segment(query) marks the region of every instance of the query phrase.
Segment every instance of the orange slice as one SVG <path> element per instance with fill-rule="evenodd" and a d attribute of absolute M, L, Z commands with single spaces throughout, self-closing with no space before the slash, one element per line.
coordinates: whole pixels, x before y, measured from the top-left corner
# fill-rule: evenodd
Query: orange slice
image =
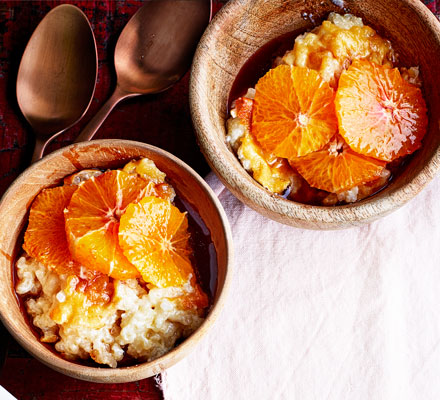
<path fill-rule="evenodd" d="M 306 68 L 281 65 L 269 71 L 256 85 L 255 101 L 253 110 L 251 131 L 261 145 L 263 149 L 279 157 L 290 159 L 298 157 L 320 149 L 327 144 L 337 131 L 337 120 L 334 108 L 334 91 L 327 82 L 323 81 L 316 71 Z"/>
<path fill-rule="evenodd" d="M 235 99 L 235 104 L 237 115 L 240 119 L 243 124 L 245 124 L 249 131 L 251 129 L 252 115 L 253 108 L 254 104 L 254 100 L 245 97 L 241 97 L 236 100 Z"/>
<path fill-rule="evenodd" d="M 358 154 L 351 150 L 340 138 L 336 138 L 323 149 L 289 161 L 312 187 L 334 193 L 339 193 L 359 185 L 378 179 L 386 163 L 381 161 Z"/>
<path fill-rule="evenodd" d="M 427 108 L 420 89 L 402 78 L 398 69 L 391 69 L 366 61 L 355 60 L 349 68 L 343 72 L 340 78 L 335 100 L 335 105 L 339 123 L 339 130 L 349 146 L 356 152 L 382 160 L 389 161 L 412 153 L 421 146 L 421 141 L 426 132 L 427 126 Z"/>
<path fill-rule="evenodd" d="M 124 253 L 129 260 L 139 271 L 145 281 L 158 287 L 181 286 L 188 281 L 189 276 L 193 271 L 189 258 L 191 251 L 189 244 L 189 235 L 187 231 L 188 222 L 185 214 L 180 211 L 168 201 L 152 196 L 147 196 L 138 203 L 129 205 L 125 213 L 121 218 L 121 222 L 119 230 L 119 242 Z"/>
<path fill-rule="evenodd" d="M 167 200 L 148 195 L 137 204 L 130 204 L 121 219 L 119 231 L 119 243 L 126 257 L 139 271 L 145 281 L 157 287 L 181 287 L 190 280 L 194 291 L 191 295 L 191 303 L 207 306 L 207 298 L 196 283 L 196 277 L 189 257 L 193 253 L 189 241 L 188 224 L 186 213 L 181 212 Z"/>
<path fill-rule="evenodd" d="M 129 204 L 138 201 L 146 194 L 147 183 L 143 178 L 118 170 L 112 170 L 97 177 L 93 177 L 83 183 L 73 195 L 65 213 L 65 223 L 68 242 L 73 258 L 88 268 L 99 271 L 117 279 L 128 279 L 138 277 L 139 273 L 123 254 L 118 241 L 119 219 Z"/>
<path fill-rule="evenodd" d="M 105 303 L 110 300 L 113 292 L 113 287 L 108 277 L 98 272 L 84 268 L 72 258 L 68 245 L 65 228 L 64 211 L 77 187 L 73 186 L 62 186 L 43 190 L 34 201 L 31 207 L 28 227 L 25 233 L 23 249 L 32 257 L 60 274 L 75 275 L 78 283 L 76 289 L 85 293 L 90 300 L 96 303 Z"/>
<path fill-rule="evenodd" d="M 79 271 L 79 266 L 73 260 L 69 251 L 64 222 L 64 216 L 63 211 L 68 204 L 73 194 L 77 188 L 73 186 L 62 186 L 53 188 L 45 189 L 36 197 L 31 207 L 30 212 L 28 226 L 25 234 L 23 247 L 29 256 L 33 257 L 46 266 L 53 268 L 60 274 L 69 272 L 76 273 Z"/>

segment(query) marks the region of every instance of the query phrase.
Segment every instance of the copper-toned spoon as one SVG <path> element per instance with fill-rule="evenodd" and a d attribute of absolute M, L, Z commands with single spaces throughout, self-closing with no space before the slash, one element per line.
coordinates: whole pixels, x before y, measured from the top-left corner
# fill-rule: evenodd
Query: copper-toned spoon
<path fill-rule="evenodd" d="M 149 0 L 137 11 L 124 28 L 116 45 L 114 59 L 117 76 L 117 85 L 113 94 L 84 129 L 75 142 L 87 141 L 91 139 L 102 124 L 115 105 L 123 99 L 144 94 L 158 93 L 167 89 L 179 80 L 189 69 L 196 46 L 209 21 L 211 12 L 211 0 Z"/>
<path fill-rule="evenodd" d="M 80 9 L 72 5 L 65 4 L 52 9 L 39 24 L 31 37 L 23 55 L 18 72 L 16 89 L 18 104 L 23 114 L 35 132 L 36 142 L 32 160 L 34 162 L 42 157 L 46 145 L 55 137 L 78 121 L 86 112 L 92 99 L 95 87 L 97 75 L 97 55 L 95 39 L 88 20 Z"/>

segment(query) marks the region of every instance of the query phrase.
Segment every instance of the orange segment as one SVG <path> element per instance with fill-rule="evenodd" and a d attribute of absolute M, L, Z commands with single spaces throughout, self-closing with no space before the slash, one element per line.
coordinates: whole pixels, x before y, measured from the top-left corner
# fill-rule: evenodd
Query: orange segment
<path fill-rule="evenodd" d="M 426 132 L 427 126 L 427 108 L 420 89 L 410 84 L 402 78 L 398 69 L 391 69 L 366 61 L 355 60 L 349 68 L 343 72 L 340 78 L 335 100 L 335 105 L 339 123 L 339 130 L 349 146 L 356 152 L 382 160 L 389 161 L 412 153 L 421 146 L 421 141 Z"/>
<path fill-rule="evenodd" d="M 241 120 L 243 124 L 245 124 L 250 131 L 252 119 L 252 114 L 254 102 L 254 100 L 244 97 L 239 97 L 235 102 L 235 104 L 237 115 Z"/>
<path fill-rule="evenodd" d="M 208 304 L 206 296 L 197 285 L 194 271 L 189 258 L 192 252 L 189 242 L 188 223 L 186 214 L 181 212 L 167 200 L 150 196 L 143 199 L 138 203 L 129 205 L 121 220 L 119 231 L 119 243 L 126 257 L 139 271 L 145 281 L 157 287 L 180 287 L 189 281 L 191 274 L 191 284 L 195 290 L 189 297 L 189 303 L 198 304 L 204 307 Z"/>
<path fill-rule="evenodd" d="M 187 222 L 186 216 L 168 201 L 152 196 L 143 198 L 139 203 L 130 205 L 125 213 L 121 218 L 121 222 L 119 230 L 119 242 L 125 255 L 139 271 L 146 282 L 151 283 L 158 287 L 180 286 L 188 281 L 189 274 L 193 273 L 192 267 L 188 257 L 192 253 L 188 243 Z"/>
<path fill-rule="evenodd" d="M 320 149 L 329 142 L 336 132 L 337 128 L 337 120 L 334 108 L 334 91 L 327 82 L 323 81 L 316 71 L 306 68 L 281 65 L 269 71 L 256 85 L 255 101 L 253 110 L 251 131 L 261 145 L 263 149 L 279 157 L 291 159 Z"/>
<path fill-rule="evenodd" d="M 28 226 L 24 238 L 23 248 L 29 255 L 45 265 L 54 269 L 60 274 L 69 272 L 76 273 L 79 271 L 79 266 L 73 260 L 69 251 L 64 224 L 64 216 L 63 211 L 68 204 L 73 194 L 77 188 L 73 186 L 63 186 L 43 190 L 36 198 L 31 206 Z"/>
<path fill-rule="evenodd" d="M 72 258 L 68 245 L 65 228 L 64 211 L 77 187 L 73 186 L 64 186 L 43 190 L 37 197 L 31 207 L 28 227 L 25 234 L 23 248 L 29 255 L 45 265 L 53 269 L 59 274 L 75 275 L 77 284 L 76 290 L 84 292 L 89 299 L 96 303 L 105 303 L 110 300 L 113 292 L 113 286 L 108 277 L 96 271 L 92 271 L 83 267 Z"/>
<path fill-rule="evenodd" d="M 127 279 L 134 278 L 139 275 L 137 271 L 124 256 L 118 242 L 119 219 L 129 204 L 140 200 L 145 194 L 147 183 L 143 178 L 118 170 L 107 172 L 95 178 L 91 178 L 83 183 L 73 195 L 65 213 L 66 232 L 70 250 L 74 259 L 91 269 L 99 271 L 117 279 Z"/>
<path fill-rule="evenodd" d="M 311 186 L 328 192 L 337 193 L 350 189 L 358 185 L 373 181 L 379 177 L 386 163 L 381 161 L 358 154 L 353 151 L 340 139 L 335 139 L 327 145 L 324 149 L 290 161 L 291 165 L 295 167 L 298 171 Z"/>

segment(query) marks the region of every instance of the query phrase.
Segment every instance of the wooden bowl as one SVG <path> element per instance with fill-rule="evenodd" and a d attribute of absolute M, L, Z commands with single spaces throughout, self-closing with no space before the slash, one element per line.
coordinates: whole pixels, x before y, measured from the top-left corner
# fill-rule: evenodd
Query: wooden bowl
<path fill-rule="evenodd" d="M 322 229 L 344 228 L 370 222 L 395 210 L 411 199 L 433 178 L 440 165 L 440 123 L 440 24 L 431 12 L 418 0 L 346 0 L 342 1 L 318 0 L 231 0 L 219 12 L 209 26 L 199 44 L 193 63 L 190 86 L 190 101 L 192 115 L 200 147 L 210 165 L 228 189 L 243 202 L 263 215 L 279 222 L 301 228 Z M 297 203 L 277 196 L 262 187 L 246 172 L 225 141 L 228 96 L 235 78 L 243 65 L 258 49 L 271 40 L 289 32 L 304 32 L 321 23 L 331 11 L 344 14 L 348 12 L 363 18 L 364 23 L 370 25 L 384 37 L 390 40 L 406 67 L 419 65 L 423 81 L 423 91 L 429 110 L 429 128 L 422 147 L 388 187 L 373 197 L 349 205 L 329 207 L 313 206 Z M 344 9 L 337 7 L 342 2 Z"/>
<path fill-rule="evenodd" d="M 0 220 L 3 228 L 0 233 L 0 317 L 7 329 L 24 348 L 43 363 L 56 370 L 72 377 L 89 381 L 118 383 L 139 380 L 159 373 L 180 360 L 191 350 L 210 328 L 222 307 L 229 282 L 232 256 L 232 240 L 230 228 L 225 214 L 216 196 L 200 176 L 187 165 L 172 155 L 158 148 L 137 142 L 121 140 L 98 140 L 76 144 L 56 151 L 30 167 L 17 178 L 0 201 Z M 27 221 L 29 207 L 37 194 L 44 188 L 56 185 L 66 176 L 79 170 L 92 167 L 107 168 L 120 167 L 129 160 L 145 156 L 152 159 L 160 169 L 166 173 L 169 180 L 174 187 L 179 197 L 186 201 L 196 209 L 210 231 L 217 254 L 218 271 L 217 278 L 217 287 L 212 306 L 204 322 L 189 338 L 165 355 L 151 362 L 116 369 L 84 366 L 64 359 L 59 355 L 41 343 L 31 330 L 19 306 L 14 288 L 13 277 L 14 260 L 21 248 L 22 240 L 21 234 Z"/>

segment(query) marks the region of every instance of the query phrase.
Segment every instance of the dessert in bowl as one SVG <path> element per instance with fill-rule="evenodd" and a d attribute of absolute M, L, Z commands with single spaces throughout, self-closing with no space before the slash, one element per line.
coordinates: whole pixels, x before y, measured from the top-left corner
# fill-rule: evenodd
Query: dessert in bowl
<path fill-rule="evenodd" d="M 5 325 L 25 349 L 52 368 L 77 378 L 101 382 L 121 382 L 141 379 L 155 374 L 181 359 L 203 335 L 213 322 L 222 304 L 229 278 L 229 264 L 231 260 L 231 242 L 229 226 L 220 204 L 204 181 L 184 163 L 162 150 L 140 143 L 121 140 L 104 140 L 70 146 L 51 154 L 25 171 L 6 192 L 0 204 L 0 218 L 10 229 L 1 236 L 1 282 L 4 295 L 1 306 L 1 316 Z"/>
<path fill-rule="evenodd" d="M 264 215 L 283 223 L 301 227 L 320 229 L 342 228 L 369 222 L 394 210 L 416 195 L 437 171 L 439 112 L 438 80 L 440 52 L 440 24 L 420 2 L 364 2 L 344 1 L 342 8 L 332 2 L 288 2 L 232 1 L 216 17 L 204 36 L 195 57 L 191 85 L 191 107 L 200 145 L 209 163 L 228 188 L 242 201 Z M 378 77 L 391 75 L 393 83 L 392 90 L 404 87 L 399 96 L 404 97 L 411 92 L 414 121 L 407 133 L 408 142 L 379 136 L 389 129 L 378 123 L 380 133 L 373 133 L 377 146 L 365 142 L 372 125 L 363 115 L 370 113 L 367 92 Z M 386 104 L 386 111 L 390 110 L 390 120 L 401 118 L 393 104 Z M 309 106 L 313 97 L 317 110 Z M 252 13 L 245 17 L 245 9 L 252 9 Z M 368 90 L 362 93 L 362 80 Z M 400 146 L 381 146 L 396 142 Z M 210 62 L 214 57 L 219 61 L 215 63 Z"/>
<path fill-rule="evenodd" d="M 364 25 L 362 19 L 349 14 L 342 15 L 332 12 L 320 26 L 295 38 L 293 48 L 274 60 L 272 68 L 251 88 L 240 88 L 235 84 L 231 92 L 241 97 L 230 96 L 230 117 L 227 121 L 227 140 L 246 170 L 263 186 L 274 193 L 294 201 L 317 205 L 331 205 L 351 203 L 361 200 L 383 189 L 399 171 L 398 167 L 406 162 L 410 154 L 418 150 L 426 131 L 426 105 L 420 88 L 422 84 L 418 67 L 393 69 L 398 57 L 389 41 L 382 38 L 370 27 Z M 253 63 L 252 57 L 240 71 L 240 75 L 247 74 L 248 65 Z"/>

